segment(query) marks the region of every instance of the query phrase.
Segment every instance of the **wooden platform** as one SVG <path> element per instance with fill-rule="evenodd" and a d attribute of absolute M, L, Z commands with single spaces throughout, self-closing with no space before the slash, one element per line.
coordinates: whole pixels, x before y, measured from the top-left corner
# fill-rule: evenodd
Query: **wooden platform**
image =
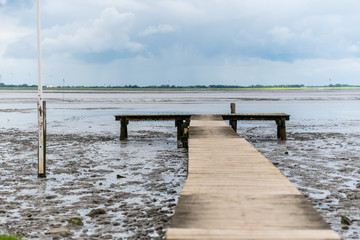
<path fill-rule="evenodd" d="M 189 131 L 189 150 L 188 177 L 181 193 L 176 211 L 166 235 L 166 239 L 170 240 L 179 239 L 311 239 L 341 239 L 336 232 L 332 231 L 319 214 L 313 209 L 305 198 L 275 166 L 244 139 L 238 136 L 223 120 L 221 116 L 211 115 L 192 115 Z"/>
<path fill-rule="evenodd" d="M 175 120 L 175 125 L 178 130 L 178 139 L 182 138 L 184 126 L 187 127 L 192 114 L 125 114 L 123 115 L 115 115 L 115 120 L 121 122 L 120 140 L 124 140 L 128 138 L 128 130 L 127 126 L 130 121 L 160 121 Z M 248 114 L 240 113 L 233 113 L 229 114 L 211 114 L 215 116 L 220 117 L 224 120 L 229 120 L 230 124 L 236 133 L 237 127 L 237 121 L 246 120 L 262 120 L 269 121 L 273 120 L 277 125 L 277 137 L 282 140 L 286 140 L 286 129 L 285 122 L 290 120 L 290 115 L 283 113 L 246 113 Z"/>

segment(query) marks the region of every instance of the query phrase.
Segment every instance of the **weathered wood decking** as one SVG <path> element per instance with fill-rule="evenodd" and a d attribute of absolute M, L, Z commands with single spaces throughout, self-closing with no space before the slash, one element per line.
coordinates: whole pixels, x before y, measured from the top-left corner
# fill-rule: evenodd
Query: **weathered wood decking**
<path fill-rule="evenodd" d="M 340 239 L 337 233 L 331 230 L 321 217 L 309 204 L 305 198 L 280 171 L 244 139 L 238 136 L 223 120 L 221 116 L 211 115 L 204 115 L 198 116 L 192 115 L 189 132 L 189 146 L 188 177 L 181 193 L 176 211 L 166 235 L 168 240 L 181 239 L 312 239 Z"/>

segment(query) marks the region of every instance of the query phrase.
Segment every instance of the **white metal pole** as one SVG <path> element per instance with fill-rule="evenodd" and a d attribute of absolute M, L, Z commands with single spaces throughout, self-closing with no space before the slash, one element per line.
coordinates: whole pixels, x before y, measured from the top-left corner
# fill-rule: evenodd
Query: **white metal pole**
<path fill-rule="evenodd" d="M 44 135 L 44 121 L 43 102 L 43 98 L 42 77 L 41 46 L 41 36 L 40 32 L 41 28 L 40 19 L 40 0 L 37 0 L 37 36 L 38 70 L 38 101 L 37 105 L 38 109 L 38 177 L 45 177 L 46 175 L 45 162 L 45 156 Z"/>
<path fill-rule="evenodd" d="M 40 30 L 41 32 L 40 14 L 40 0 L 37 0 L 37 41 L 38 59 L 38 100 L 39 102 L 42 101 L 42 77 L 41 54 L 41 35 Z"/>

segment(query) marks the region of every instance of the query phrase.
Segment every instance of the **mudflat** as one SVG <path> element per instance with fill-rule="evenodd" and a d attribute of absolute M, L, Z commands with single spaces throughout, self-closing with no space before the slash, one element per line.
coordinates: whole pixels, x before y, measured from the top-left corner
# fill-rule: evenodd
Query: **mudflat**
<path fill-rule="evenodd" d="M 29 239 L 61 239 L 65 235 L 69 239 L 87 239 L 91 238 L 120 239 L 158 238 L 163 235 L 171 220 L 185 177 L 187 155 L 186 150 L 178 147 L 174 122 L 132 122 L 129 126 L 129 139 L 124 142 L 119 142 L 120 124 L 113 119 L 115 114 L 176 113 L 230 113 L 230 102 L 237 103 L 237 113 L 252 113 L 283 112 L 291 115 L 291 120 L 287 122 L 287 141 L 276 140 L 276 122 L 238 121 L 238 133 L 249 141 L 281 170 L 321 214 L 334 230 L 338 231 L 344 239 L 358 239 L 360 235 L 359 217 L 360 195 L 360 163 L 358 153 L 360 149 L 360 106 L 358 90 L 300 90 L 289 91 L 156 92 L 79 92 L 65 91 L 45 92 L 44 97 L 48 104 L 48 132 L 47 179 L 38 179 L 36 175 L 37 161 L 36 91 L 0 91 L 0 196 L 0 232 L 20 234 Z M 343 215 L 352 221 L 350 226 L 341 220 Z"/>

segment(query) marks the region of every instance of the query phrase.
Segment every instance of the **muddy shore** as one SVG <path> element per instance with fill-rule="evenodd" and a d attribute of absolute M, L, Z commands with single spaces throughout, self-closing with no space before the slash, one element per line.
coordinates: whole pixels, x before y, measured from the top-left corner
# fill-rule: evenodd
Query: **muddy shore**
<path fill-rule="evenodd" d="M 37 144 L 35 99 L 37 92 L 0 92 L 0 133 L 2 137 L 0 141 L 0 233 L 12 233 L 22 235 L 26 239 L 157 239 L 164 235 L 173 214 L 181 188 L 185 180 L 187 151 L 178 147 L 174 122 L 147 122 L 129 123 L 129 141 L 119 142 L 119 123 L 114 121 L 113 114 L 126 113 L 212 113 L 229 111 L 229 102 L 237 102 L 237 112 L 284 112 L 291 115 L 291 119 L 287 124 L 288 141 L 276 140 L 276 124 L 272 122 L 238 122 L 238 133 L 250 142 L 282 171 L 309 200 L 334 230 L 340 233 L 344 239 L 360 239 L 360 158 L 357 154 L 360 150 L 360 104 L 357 91 L 307 91 L 261 92 L 253 91 L 204 93 L 194 92 L 168 93 L 94 92 L 88 93 L 54 92 L 47 95 L 49 113 L 48 130 L 48 175 L 46 179 L 37 179 Z M 351 219 L 351 226 L 341 223 L 341 215 Z"/>
<path fill-rule="evenodd" d="M 37 168 L 35 151 L 36 147 L 36 132 L 29 132 L 13 129 L 9 131 L 0 131 L 2 138 L 0 144 L 1 148 L 0 157 L 8 161 L 0 161 L 0 232 L 16 234 L 28 239 L 157 239 L 164 235 L 176 205 L 178 196 L 186 176 L 186 151 L 182 148 L 177 148 L 177 141 L 174 134 L 166 133 L 167 127 L 163 125 L 163 131 L 158 132 L 151 128 L 147 127 L 133 133 L 128 142 L 120 143 L 117 134 L 106 136 L 91 134 L 84 135 L 66 134 L 49 134 L 48 138 L 47 179 L 38 179 L 35 174 Z M 72 219 L 81 219 L 81 223 L 75 223 Z"/>
<path fill-rule="evenodd" d="M 1 159 L 9 159 L 0 163 L 1 174 L 0 185 L 0 229 L 4 232 L 22 235 L 27 239 L 103 239 L 157 239 L 163 236 L 174 212 L 178 195 L 185 180 L 187 153 L 185 149 L 178 148 L 173 123 L 157 122 L 137 125 L 127 142 L 119 142 L 117 132 L 107 136 L 96 134 L 77 135 L 73 134 L 50 134 L 48 149 L 48 179 L 38 179 L 34 174 L 36 170 L 36 156 L 33 150 L 36 146 L 36 132 L 13 129 L 1 132 Z M 360 134 L 343 134 L 337 131 L 321 132 L 317 126 L 305 125 L 301 126 L 288 125 L 288 141 L 278 141 L 275 137 L 275 130 L 270 123 L 252 122 L 241 125 L 238 131 L 277 166 L 309 200 L 331 226 L 335 230 L 339 232 L 344 239 L 359 239 L 360 225 L 359 226 L 360 184 L 355 180 L 360 178 L 359 166 L 360 160 L 356 153 L 360 149 L 355 140 L 360 138 Z M 350 226 L 341 223 L 342 214 L 353 221 Z M 78 225 L 68 222 L 73 218 L 81 218 L 82 224 Z M 104 210 L 92 216 L 88 215 L 94 210 Z"/>

